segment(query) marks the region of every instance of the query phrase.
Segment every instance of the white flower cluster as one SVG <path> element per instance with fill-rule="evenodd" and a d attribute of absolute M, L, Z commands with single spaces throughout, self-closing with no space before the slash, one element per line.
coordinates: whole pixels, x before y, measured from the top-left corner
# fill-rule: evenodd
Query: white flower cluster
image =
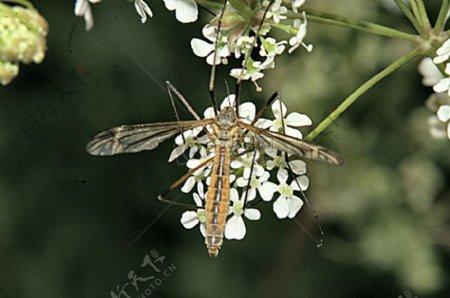
<path fill-rule="evenodd" d="M 431 116 L 428 121 L 429 122 L 430 132 L 433 137 L 440 139 L 446 138 L 450 139 L 450 60 L 450 38 L 436 51 L 436 56 L 434 59 L 428 58 L 423 59 L 419 66 L 419 71 L 423 76 L 422 83 L 426 86 L 432 86 L 436 94 L 431 95 L 427 102 L 427 106 L 431 111 L 436 113 L 436 116 Z M 448 77 L 444 76 L 437 66 L 442 63 L 446 63 L 444 72 Z"/>
<path fill-rule="evenodd" d="M 246 233 L 244 218 L 251 220 L 257 220 L 261 217 L 259 209 L 254 208 L 259 200 L 270 202 L 275 198 L 273 205 L 273 210 L 278 218 L 294 218 L 301 208 L 303 203 L 298 194 L 308 188 L 309 180 L 306 174 L 306 164 L 301 160 L 291 160 L 287 163 L 282 153 L 268 147 L 258 151 L 250 148 L 256 147 L 252 134 L 247 134 L 242 144 L 237 144 L 233 151 L 230 173 L 230 198 L 231 204 L 228 218 L 225 228 L 225 239 L 243 239 Z M 192 196 L 197 207 L 197 211 L 185 211 L 181 218 L 181 222 L 185 228 L 190 229 L 199 224 L 202 234 L 204 234 L 206 217 L 204 208 L 205 204 L 205 188 L 209 185 L 212 172 L 212 161 L 196 170 L 194 174 L 186 180 L 182 188 L 183 192 L 188 193 L 196 189 Z M 214 155 L 214 144 L 207 138 L 202 129 L 195 129 L 183 133 L 184 138 L 180 135 L 175 139 L 176 147 L 172 152 L 169 161 L 174 160 L 187 152 L 188 160 L 186 164 L 189 169 L 196 168 Z M 256 123 L 257 127 L 285 133 L 301 139 L 302 133 L 295 128 L 313 124 L 307 115 L 294 112 L 288 115 L 286 106 L 277 99 L 272 105 L 274 120 L 260 118 Z M 241 121 L 249 124 L 255 117 L 256 106 L 249 101 L 239 106 Z M 221 109 L 234 105 L 235 95 L 230 95 L 222 102 Z M 212 108 L 208 108 L 204 113 L 205 118 L 214 118 L 214 112 Z M 293 172 L 289 176 L 289 168 Z"/>
<path fill-rule="evenodd" d="M 164 0 L 165 5 L 168 10 L 175 11 L 176 19 L 183 23 L 188 23 L 196 21 L 198 17 L 198 8 L 195 0 Z M 94 25 L 94 20 L 92 10 L 89 3 L 95 4 L 101 2 L 101 0 L 76 0 L 75 7 L 75 15 L 84 18 L 86 26 L 86 32 L 92 29 Z M 141 18 L 141 22 L 144 23 L 147 21 L 148 17 L 153 17 L 153 13 L 151 9 L 147 3 L 143 0 L 133 0 L 135 8 L 137 12 Z"/>
<path fill-rule="evenodd" d="M 208 41 L 196 38 L 191 40 L 191 46 L 194 53 L 200 57 L 205 57 L 208 64 L 227 64 L 227 58 L 234 55 L 236 59 L 243 57 L 247 57 L 247 63 L 241 68 L 235 68 L 230 71 L 230 75 L 236 78 L 241 77 L 242 80 L 251 80 L 255 85 L 258 91 L 262 90 L 256 81 L 264 77 L 264 70 L 275 68 L 275 57 L 281 55 L 289 44 L 288 52 L 291 53 L 300 46 L 303 46 L 308 52 L 312 51 L 312 45 L 307 45 L 303 41 L 306 34 L 307 26 L 306 14 L 303 12 L 302 20 L 298 19 L 286 24 L 289 4 L 290 5 L 292 11 L 297 13 L 299 8 L 304 4 L 305 0 L 275 0 L 268 10 L 263 27 L 259 28 L 260 22 L 251 26 L 251 30 L 245 30 L 249 24 L 241 20 L 230 3 L 225 9 L 221 32 L 217 32 L 217 19 L 203 28 L 203 34 Z M 278 41 L 274 38 L 269 36 L 272 27 L 276 27 L 285 31 L 293 36 L 287 40 Z M 263 1 L 262 5 L 256 6 L 253 11 L 254 15 L 258 15 L 262 16 L 270 1 Z M 254 60 L 249 52 L 253 45 L 258 48 L 261 61 Z M 217 54 L 214 45 L 217 38 Z M 214 63 L 214 54 L 217 60 Z M 283 2 L 288 4 L 284 6 Z M 259 32 L 258 36 L 255 35 Z"/>
<path fill-rule="evenodd" d="M 0 3 L 0 83 L 3 85 L 9 84 L 12 79 L 18 75 L 19 69 L 19 62 L 27 63 L 41 63 L 45 57 L 46 45 L 46 37 L 48 29 L 47 21 L 34 9 L 29 9 L 17 6 L 12 7 L 5 4 Z"/>

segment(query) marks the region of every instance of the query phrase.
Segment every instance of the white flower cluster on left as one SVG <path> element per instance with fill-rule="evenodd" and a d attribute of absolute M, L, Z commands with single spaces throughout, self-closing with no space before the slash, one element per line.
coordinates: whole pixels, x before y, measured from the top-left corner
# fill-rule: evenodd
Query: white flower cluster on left
<path fill-rule="evenodd" d="M 262 150 L 256 148 L 255 139 L 251 132 L 245 135 L 242 144 L 238 143 L 232 150 L 232 161 L 230 165 L 230 198 L 231 204 L 225 228 L 225 238 L 230 239 L 243 239 L 246 233 L 244 219 L 257 220 L 261 217 L 260 211 L 255 208 L 259 201 L 273 202 L 273 210 L 278 218 L 294 218 L 304 204 L 300 197 L 300 193 L 308 188 L 309 180 L 306 174 L 306 163 L 299 159 L 291 160 L 286 159 L 282 153 L 267 146 Z M 204 208 L 207 189 L 210 182 L 212 171 L 212 162 L 203 164 L 215 154 L 214 145 L 208 138 L 202 128 L 184 132 L 175 139 L 176 146 L 170 155 L 169 162 L 174 160 L 185 154 L 187 159 L 186 165 L 189 170 L 196 169 L 192 176 L 187 179 L 181 189 L 185 194 L 193 191 L 193 198 L 198 210 L 184 212 L 181 218 L 181 222 L 185 228 L 190 229 L 198 225 L 203 235 L 206 217 Z M 275 119 L 271 120 L 260 118 L 256 123 L 256 127 L 284 133 L 297 138 L 302 138 L 302 133 L 296 128 L 313 124 L 307 115 L 296 113 L 287 114 L 287 107 L 278 99 L 272 104 L 272 111 Z M 250 124 L 255 117 L 256 111 L 255 105 L 249 101 L 239 106 L 241 121 Z M 222 103 L 220 109 L 235 105 L 235 95 L 229 95 Z M 204 118 L 214 118 L 214 112 L 211 107 L 204 111 Z"/>

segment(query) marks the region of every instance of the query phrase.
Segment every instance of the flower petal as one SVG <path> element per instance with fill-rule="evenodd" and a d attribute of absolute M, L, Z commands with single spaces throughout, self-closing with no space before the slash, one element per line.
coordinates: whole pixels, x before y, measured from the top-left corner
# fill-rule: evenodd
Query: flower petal
<path fill-rule="evenodd" d="M 197 212 L 193 211 L 187 211 L 183 213 L 180 221 L 185 228 L 187 229 L 191 229 L 199 223 L 199 221 L 197 217 Z"/>
<path fill-rule="evenodd" d="M 303 137 L 302 133 L 298 130 L 290 127 L 288 126 L 286 126 L 285 129 L 285 134 L 289 136 L 291 136 L 295 138 L 302 139 Z"/>
<path fill-rule="evenodd" d="M 307 115 L 298 113 L 297 112 L 293 112 L 286 117 L 286 124 L 291 126 L 298 127 L 304 126 L 308 126 L 312 125 L 312 120 Z"/>
<path fill-rule="evenodd" d="M 172 151 L 170 156 L 168 162 L 171 162 L 183 154 L 186 149 L 186 146 L 182 145 L 177 147 Z"/>
<path fill-rule="evenodd" d="M 277 178 L 281 185 L 281 183 L 286 183 L 286 182 L 289 176 L 288 173 L 289 172 L 285 169 L 279 169 L 277 172 Z"/>
<path fill-rule="evenodd" d="M 273 112 L 273 114 L 275 117 L 276 118 L 281 118 L 285 116 L 287 112 L 287 108 L 284 103 L 280 100 L 276 100 L 272 105 L 271 107 Z"/>
<path fill-rule="evenodd" d="M 294 191 L 299 191 L 299 184 L 300 186 L 302 191 L 304 191 L 308 189 L 309 185 L 309 178 L 305 175 L 297 177 L 296 176 L 297 182 L 294 180 L 293 180 L 290 185 Z"/>
<path fill-rule="evenodd" d="M 181 191 L 185 193 L 189 193 L 193 188 L 195 186 L 195 182 L 196 182 L 194 177 L 192 176 L 188 178 L 181 189 Z"/>
<path fill-rule="evenodd" d="M 191 47 L 195 55 L 199 57 L 205 57 L 209 55 L 214 49 L 214 45 L 207 42 L 203 40 L 197 38 L 193 38 L 191 41 Z"/>
<path fill-rule="evenodd" d="M 273 205 L 273 210 L 278 218 L 281 219 L 286 218 L 289 214 L 289 206 L 287 202 L 287 199 L 281 196 L 275 201 L 275 202 Z"/>
<path fill-rule="evenodd" d="M 245 224 L 241 216 L 239 216 L 233 215 L 227 222 L 225 226 L 225 237 L 228 239 L 234 239 L 239 240 L 243 239 L 246 233 L 246 229 Z"/>
<path fill-rule="evenodd" d="M 294 174 L 298 175 L 302 175 L 306 173 L 306 163 L 302 160 L 293 160 L 288 162 Z"/>
<path fill-rule="evenodd" d="M 438 93 L 446 92 L 449 88 L 450 84 L 450 78 L 444 78 L 435 85 L 433 86 L 433 90 Z"/>
<path fill-rule="evenodd" d="M 198 8 L 196 3 L 195 0 L 184 0 L 182 1 L 178 1 L 178 5 L 176 9 L 176 19 L 181 22 L 184 23 L 188 23 L 196 21 L 198 17 Z"/>
<path fill-rule="evenodd" d="M 261 214 L 259 210 L 257 209 L 252 208 L 248 209 L 245 209 L 244 214 L 247 219 L 252 220 L 259 220 L 261 218 Z"/>
<path fill-rule="evenodd" d="M 299 211 L 303 205 L 303 201 L 298 197 L 297 196 L 293 196 L 293 197 L 287 200 L 287 202 L 289 206 L 289 212 L 288 217 L 292 219 L 293 218 L 294 218 Z"/>
<path fill-rule="evenodd" d="M 263 183 L 261 187 L 259 188 L 259 192 L 261 196 L 261 197 L 264 201 L 268 201 L 272 200 L 274 194 L 277 190 L 278 188 L 276 184 L 272 182 L 268 181 L 264 183 Z"/>
<path fill-rule="evenodd" d="M 250 102 L 245 102 L 239 106 L 239 112 L 241 119 L 244 119 L 249 121 L 249 122 L 253 120 L 255 118 L 256 112 L 256 108 L 254 104 Z"/>
<path fill-rule="evenodd" d="M 444 122 L 448 122 L 446 121 L 450 120 L 450 105 L 442 105 L 437 112 L 437 117 L 438 117 L 440 121 Z"/>
<path fill-rule="evenodd" d="M 233 202 L 235 202 L 239 200 L 239 195 L 238 191 L 234 188 L 231 188 L 230 191 L 230 200 Z"/>

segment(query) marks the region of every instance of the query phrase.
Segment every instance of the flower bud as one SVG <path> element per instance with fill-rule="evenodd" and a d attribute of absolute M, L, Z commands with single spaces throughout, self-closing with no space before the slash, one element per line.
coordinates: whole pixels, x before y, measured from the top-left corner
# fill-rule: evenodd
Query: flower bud
<path fill-rule="evenodd" d="M 41 63 L 45 57 L 46 45 L 46 37 L 48 30 L 48 23 L 36 10 L 25 8 L 18 6 L 11 7 L 0 3 L 0 82 L 4 85 L 8 84 L 18 73 L 18 62 L 29 63 Z"/>

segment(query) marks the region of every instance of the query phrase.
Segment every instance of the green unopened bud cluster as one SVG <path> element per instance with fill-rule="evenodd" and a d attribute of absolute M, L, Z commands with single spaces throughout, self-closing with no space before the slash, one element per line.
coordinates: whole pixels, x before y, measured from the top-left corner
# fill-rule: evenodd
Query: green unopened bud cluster
<path fill-rule="evenodd" d="M 7 85 L 19 72 L 19 62 L 28 63 L 41 63 L 45 57 L 46 45 L 46 37 L 48 29 L 48 23 L 36 10 L 15 6 L 13 7 L 0 3 L 0 84 Z"/>

